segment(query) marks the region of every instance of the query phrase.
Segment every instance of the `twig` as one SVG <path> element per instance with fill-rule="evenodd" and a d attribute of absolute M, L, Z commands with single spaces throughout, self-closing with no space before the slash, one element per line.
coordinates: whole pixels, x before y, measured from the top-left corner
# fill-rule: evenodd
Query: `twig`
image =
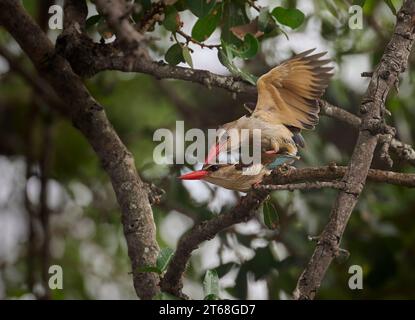
<path fill-rule="evenodd" d="M 267 197 L 272 190 L 260 188 L 252 190 L 244 197 L 240 201 L 230 212 L 216 216 L 210 220 L 202 222 L 194 227 L 180 239 L 177 249 L 161 282 L 161 287 L 163 291 L 168 292 L 179 297 L 186 298 L 187 296 L 182 293 L 182 277 L 191 254 L 203 242 L 211 239 L 219 232 L 234 224 L 250 220 L 255 215 L 258 208 Z M 291 167 L 286 171 L 278 170 L 273 172 L 271 176 L 265 178 L 263 182 L 264 186 L 276 186 L 276 189 L 286 189 L 293 186 L 293 182 L 302 187 L 306 185 L 313 187 L 316 180 L 321 185 L 333 187 L 338 187 L 345 190 L 349 187 L 342 181 L 334 181 L 342 178 L 346 172 L 348 168 L 334 165 L 312 168 L 304 168 L 298 169 Z M 368 181 L 381 182 L 408 187 L 415 187 L 415 174 L 407 174 L 378 170 L 370 169 L 368 175 Z"/>
<path fill-rule="evenodd" d="M 247 2 L 249 6 L 253 8 L 257 11 L 260 12 L 261 8 L 257 5 L 255 4 L 255 0 L 248 0 Z"/>
<path fill-rule="evenodd" d="M 358 129 L 361 124 L 361 119 L 357 116 L 341 108 L 332 105 L 326 101 L 322 100 L 319 100 L 319 104 L 321 109 L 322 114 L 333 118 L 346 123 Z M 391 138 L 390 143 L 386 141 L 389 145 L 392 150 L 400 159 L 409 163 L 413 166 L 415 166 L 415 150 L 409 144 L 405 144 L 396 138 Z"/>
<path fill-rule="evenodd" d="M 170 263 L 167 271 L 160 283 L 161 288 L 164 292 L 168 292 L 176 296 L 186 299 L 186 295 L 182 293 L 182 276 L 192 252 L 203 242 L 207 240 L 213 239 L 216 234 L 226 228 L 236 223 L 249 221 L 254 216 L 256 211 L 268 195 L 269 191 L 254 190 L 240 200 L 240 202 L 228 213 L 219 215 L 208 221 L 205 221 L 192 228 L 189 232 L 182 236 L 177 246 L 177 249 Z"/>
<path fill-rule="evenodd" d="M 62 52 L 69 61 L 78 74 L 89 77 L 103 70 L 116 70 L 126 72 L 137 72 L 151 75 L 158 79 L 175 79 L 194 82 L 201 84 L 209 88 L 214 87 L 222 88 L 235 93 L 242 93 L 254 97 L 258 94 L 255 86 L 230 76 L 224 76 L 212 73 L 208 71 L 168 65 L 162 62 L 156 62 L 146 59 L 141 58 L 137 59 L 126 58 L 118 49 L 110 45 L 103 45 L 95 44 L 89 39 L 88 43 L 83 42 L 87 39 L 82 39 L 83 47 L 77 47 L 73 42 L 71 46 L 63 44 Z M 326 101 L 320 100 L 321 113 L 347 123 L 357 128 L 360 126 L 360 118 L 345 110 L 338 107 L 333 106 Z M 407 161 L 415 167 L 415 152 L 412 147 L 396 139 L 392 139 L 391 144 L 391 148 L 402 160 Z"/>
<path fill-rule="evenodd" d="M 122 221 L 132 266 L 134 285 L 138 296 L 144 299 L 151 299 L 158 291 L 158 276 L 152 273 L 140 273 L 138 268 L 150 265 L 155 265 L 159 249 L 157 243 L 153 216 L 147 193 L 143 183 L 137 173 L 133 158 L 131 154 L 122 142 L 109 121 L 102 106 L 95 101 L 77 75 L 73 73 L 71 68 L 67 61 L 55 53 L 54 46 L 32 19 L 26 12 L 18 0 L 1 0 L 0 5 L 0 23 L 13 37 L 19 44 L 24 52 L 28 55 L 39 72 L 64 102 L 65 112 L 69 114 L 74 124 L 83 134 L 93 148 L 110 178 L 122 212 Z M 117 25 L 117 18 L 109 15 L 107 19 L 123 33 L 125 24 L 125 19 L 120 20 L 121 25 Z M 118 6 L 122 3 L 111 1 Z M 107 5 L 109 1 L 99 1 Z M 122 39 L 128 38 L 128 33 Z M 114 9 L 114 13 L 121 13 Z M 128 27 L 126 31 L 132 31 Z"/>
<path fill-rule="evenodd" d="M 136 26 L 136 30 L 141 33 L 144 33 L 153 29 L 154 26 L 157 22 L 162 20 L 163 12 L 165 8 L 165 4 L 163 0 L 158 2 L 152 3 L 151 8 L 147 11 L 142 19 L 138 22 Z"/>
<path fill-rule="evenodd" d="M 74 121 L 90 142 L 101 159 L 104 167 L 111 177 L 118 199 L 123 211 L 123 222 L 133 266 L 133 272 L 137 293 L 144 298 L 150 298 L 157 290 L 157 276 L 150 274 L 146 275 L 138 273 L 136 269 L 142 262 L 146 265 L 153 265 L 155 259 L 154 252 L 158 251 L 154 238 L 154 225 L 143 185 L 136 173 L 132 158 L 112 129 L 101 106 L 95 102 L 65 62 L 59 57 L 55 56 L 51 44 L 23 12 L 16 0 L 5 0 L 0 3 L 0 21 L 12 34 L 48 81 L 65 101 Z M 174 67 L 152 61 L 139 48 L 143 37 L 131 26 L 126 18 L 126 2 L 122 0 L 96 0 L 100 12 L 104 14 L 120 40 L 120 47 L 110 45 L 99 47 L 94 45 L 86 46 L 86 50 L 92 50 L 89 59 L 93 58 L 88 75 L 104 70 L 134 71 L 151 74 L 158 78 L 173 78 L 197 82 L 209 87 L 216 86 L 235 92 L 243 92 L 256 96 L 256 88 L 242 81 L 229 77 L 219 76 L 203 70 L 193 70 L 186 68 Z M 339 199 L 333 212 L 343 219 L 335 227 L 344 226 L 364 183 L 366 172 L 370 175 L 369 160 L 378 141 L 378 134 L 367 130 L 369 122 L 379 120 L 382 106 L 378 105 L 379 101 L 384 102 L 390 83 L 396 84 L 397 75 L 404 67 L 401 62 L 405 60 L 408 53 L 392 54 L 401 49 L 401 44 L 406 42 L 408 49 L 412 43 L 412 29 L 406 30 L 413 17 L 406 14 L 398 16 L 398 24 L 406 27 L 395 31 L 395 41 L 388 54 L 381 64 L 389 66 L 393 62 L 398 68 L 376 70 L 373 74 L 379 84 L 373 92 L 377 99 L 367 99 L 366 108 L 361 108 L 363 121 L 357 146 L 350 167 L 346 172 L 346 190 L 340 193 L 342 198 L 351 198 L 346 207 L 338 211 L 343 200 Z M 181 275 L 193 249 L 203 241 L 210 238 L 227 226 L 240 221 L 245 221 L 254 215 L 257 208 L 268 192 L 257 190 L 253 190 L 228 215 L 220 216 L 219 224 L 215 217 L 206 223 L 207 227 L 201 226 L 200 232 L 192 233 L 186 238 L 190 241 L 180 244 L 161 286 L 172 292 L 180 292 Z M 324 247 L 336 253 L 339 238 L 332 238 L 333 233 L 328 233 Z M 413 176 L 409 181 L 404 178 L 396 180 L 401 185 L 413 183 Z M 281 184 L 288 183 L 281 174 L 273 183 Z M 10 12 L 14 13 L 13 18 L 23 22 L 19 26 L 11 21 Z M 147 244 L 151 256 L 139 251 Z M 28 37 L 28 28 L 34 33 L 33 37 Z M 321 264 L 329 264 L 331 260 L 325 259 Z M 343 230 L 333 229 L 341 236 Z M 311 283 L 311 289 L 315 285 L 319 281 Z M 309 284 L 299 281 L 300 286 Z M 319 273 L 322 279 L 325 270 Z M 60 70 L 58 74 L 49 70 Z M 176 266 L 177 275 L 172 274 Z M 148 229 L 142 233 L 141 227 Z M 363 141 L 366 147 L 360 148 Z M 64 85 L 60 76 L 65 79 Z M 95 48 L 102 49 L 94 52 Z M 266 179 L 265 183 L 272 183 Z M 35 43 L 34 38 L 40 43 Z"/>
<path fill-rule="evenodd" d="M 261 185 L 257 188 L 260 189 L 268 190 L 272 191 L 283 190 L 293 191 L 295 190 L 314 189 L 331 188 L 338 189 L 342 189 L 346 188 L 344 182 L 338 181 L 333 181 L 329 182 L 325 181 L 316 181 L 314 182 L 306 182 L 294 184 L 278 185 Z"/>
<path fill-rule="evenodd" d="M 186 39 L 186 44 L 188 45 L 189 42 L 191 42 L 198 45 L 202 48 L 216 49 L 221 48 L 221 44 L 206 44 L 195 39 L 191 36 L 187 34 L 183 31 L 181 30 L 177 30 L 176 33 L 180 35 L 184 38 Z"/>
<path fill-rule="evenodd" d="M 97 9 L 106 19 L 110 27 L 114 30 L 121 45 L 127 52 L 133 51 L 139 56 L 148 57 L 148 52 L 139 44 L 146 38 L 142 34 L 136 31 L 129 21 L 129 14 L 132 9 L 132 5 L 124 0 L 96 0 L 96 5 Z"/>
<path fill-rule="evenodd" d="M 341 121 L 346 123 L 357 129 L 358 129 L 361 123 L 361 119 L 357 116 L 347 111 L 346 110 L 333 105 L 328 102 L 323 100 L 319 100 L 318 103 L 319 103 L 320 109 L 322 114 Z"/>
<path fill-rule="evenodd" d="M 374 72 L 364 98 L 360 111 L 362 115 L 362 123 L 356 145 L 346 173 L 343 179 L 349 186 L 348 190 L 340 191 L 332 209 L 329 220 L 321 235 L 314 252 L 307 266 L 299 278 L 294 294 L 295 299 L 313 299 L 330 264 L 338 251 L 340 242 L 350 216 L 364 185 L 378 140 L 378 135 L 365 129 L 369 122 L 382 121 L 382 112 L 388 92 L 393 86 L 400 72 L 405 70 L 408 57 L 414 41 L 414 31 L 415 3 L 411 0 L 406 0 L 397 16 L 397 22 L 394 33 L 379 64 Z"/>
<path fill-rule="evenodd" d="M 373 72 L 362 72 L 361 75 L 361 77 L 366 77 L 371 78 L 373 76 Z"/>
<path fill-rule="evenodd" d="M 27 218 L 28 221 L 27 226 L 28 230 L 27 249 L 26 257 L 27 277 L 27 284 L 29 291 L 33 293 L 36 280 L 36 258 L 37 258 L 35 225 L 37 213 L 29 197 L 28 184 L 29 180 L 34 176 L 33 171 L 34 157 L 33 143 L 35 123 L 38 110 L 34 104 L 33 108 L 29 109 L 27 119 L 31 119 L 26 124 L 24 133 L 25 137 L 25 148 L 26 152 L 25 156 L 26 168 L 26 181 L 24 193 L 24 202 L 28 217 Z"/>
<path fill-rule="evenodd" d="M 41 259 L 41 272 L 42 284 L 44 292 L 42 299 L 50 299 L 49 276 L 48 272 L 50 264 L 50 242 L 51 238 L 50 233 L 50 212 L 47 201 L 48 199 L 48 182 L 51 166 L 51 160 L 53 146 L 52 141 L 52 125 L 49 119 L 43 119 L 44 128 L 43 129 L 43 137 L 42 154 L 40 158 L 40 183 L 39 206 L 39 210 L 38 214 L 42 228 L 42 233 L 43 235 L 40 255 Z"/>

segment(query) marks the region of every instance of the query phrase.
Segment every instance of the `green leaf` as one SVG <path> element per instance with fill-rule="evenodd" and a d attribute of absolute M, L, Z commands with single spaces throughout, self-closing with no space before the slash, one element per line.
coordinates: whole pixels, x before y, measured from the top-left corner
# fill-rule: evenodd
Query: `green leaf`
<path fill-rule="evenodd" d="M 218 56 L 219 60 L 234 76 L 239 77 L 240 77 L 246 81 L 254 85 L 256 84 L 257 78 L 254 76 L 238 68 L 233 62 L 234 55 L 232 50 L 229 45 L 228 45 L 222 41 L 222 47 L 225 48 L 218 51 Z"/>
<path fill-rule="evenodd" d="M 168 30 L 173 32 L 177 31 L 180 26 L 180 18 L 178 12 L 175 7 L 171 6 L 167 6 L 165 10 L 165 18 L 163 22 L 163 26 Z"/>
<path fill-rule="evenodd" d="M 186 63 L 192 68 L 193 68 L 193 63 L 189 48 L 186 46 L 185 45 L 182 49 L 182 54 Z"/>
<path fill-rule="evenodd" d="M 180 63 L 181 62 L 185 62 L 183 55 L 182 48 L 180 44 L 176 43 L 177 44 L 172 45 L 167 51 L 165 55 L 165 59 L 168 64 L 172 65 L 176 65 Z"/>
<path fill-rule="evenodd" d="M 218 9 L 212 10 L 212 12 L 202 18 L 199 19 L 195 24 L 192 30 L 192 37 L 198 41 L 202 42 L 209 38 L 211 35 L 215 30 L 220 20 L 221 15 L 220 12 L 220 6 Z"/>
<path fill-rule="evenodd" d="M 154 272 L 160 274 L 162 274 L 166 269 L 173 255 L 174 251 L 170 248 L 163 248 L 159 253 L 158 258 L 157 256 L 156 266 L 148 266 L 137 269 L 141 272 Z"/>
<path fill-rule="evenodd" d="M 230 263 L 223 264 L 217 267 L 216 270 L 217 272 L 219 277 L 222 277 L 232 270 L 236 265 L 234 262 L 228 262 Z"/>
<path fill-rule="evenodd" d="M 95 25 L 100 21 L 101 17 L 100 15 L 94 15 L 90 17 L 86 20 L 86 29 L 89 29 Z"/>
<path fill-rule="evenodd" d="M 279 217 L 276 208 L 271 204 L 273 203 L 265 202 L 263 206 L 263 216 L 264 222 L 265 224 L 268 228 L 273 230 L 277 228 L 279 224 Z"/>
<path fill-rule="evenodd" d="M 173 255 L 174 251 L 170 248 L 163 248 L 158 255 L 156 264 L 157 268 L 160 272 L 161 273 L 165 271 Z"/>
<path fill-rule="evenodd" d="M 394 5 L 392 0 L 384 0 L 384 1 L 390 9 L 395 16 L 396 16 L 397 12 L 397 11 Z"/>
<path fill-rule="evenodd" d="M 305 17 L 303 13 L 299 10 L 294 8 L 288 8 L 288 9 L 281 7 L 277 7 L 273 9 L 272 14 L 276 19 L 278 22 L 284 25 L 288 26 L 293 29 L 298 28 L 304 21 Z"/>
<path fill-rule="evenodd" d="M 205 275 L 203 283 L 204 294 L 206 298 L 207 297 L 212 295 L 219 296 L 219 280 L 217 272 L 214 270 L 208 270 Z"/>
<path fill-rule="evenodd" d="M 223 8 L 223 24 L 221 28 L 221 40 L 222 40 L 229 44 L 240 45 L 243 42 L 239 39 L 232 33 L 231 28 L 237 26 L 248 24 L 250 21 L 246 14 L 245 7 L 241 5 L 236 1 L 226 1 Z"/>
<path fill-rule="evenodd" d="M 259 47 L 259 43 L 255 36 L 253 36 L 253 35 L 249 33 L 245 35 L 243 45 L 239 48 L 235 50 L 235 54 L 239 57 L 245 59 L 249 59 L 253 57 L 257 54 Z"/>
<path fill-rule="evenodd" d="M 218 296 L 214 294 L 210 294 L 208 295 L 203 299 L 206 300 L 218 300 L 220 299 L 219 296 Z"/>
<path fill-rule="evenodd" d="M 218 52 L 218 58 L 221 63 L 233 74 L 235 75 L 238 73 L 238 69 L 236 67 L 232 62 L 230 57 L 228 56 L 226 52 L 226 48 L 224 46 L 224 50 L 222 49 L 221 48 Z"/>
<path fill-rule="evenodd" d="M 239 69 L 237 74 L 234 74 L 238 76 L 249 83 L 253 85 L 256 85 L 257 79 L 255 76 L 243 70 Z"/>
<path fill-rule="evenodd" d="M 216 0 L 186 0 L 186 3 L 190 11 L 195 15 L 200 18 L 204 17 L 205 16 L 210 13 L 210 12 L 216 4 Z"/>

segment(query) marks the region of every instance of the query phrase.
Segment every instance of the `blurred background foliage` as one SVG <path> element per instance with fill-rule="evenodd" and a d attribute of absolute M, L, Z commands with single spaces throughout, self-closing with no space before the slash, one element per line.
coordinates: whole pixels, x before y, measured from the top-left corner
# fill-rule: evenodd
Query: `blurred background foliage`
<path fill-rule="evenodd" d="M 0 298 L 105 299 L 135 298 L 119 211 L 110 183 L 88 143 L 68 121 L 52 111 L 36 97 L 33 91 L 0 56 Z M 250 82 L 292 54 L 311 48 L 328 51 L 335 64 L 335 76 L 324 97 L 333 104 L 355 113 L 368 82 L 360 73 L 374 69 L 393 30 L 396 9 L 400 7 L 401 1 L 290 0 L 286 1 L 188 1 L 168 1 L 164 20 L 145 28 L 152 37 L 149 45 L 154 59 L 224 74 L 231 73 Z M 152 182 L 166 191 L 163 202 L 153 208 L 159 246 L 174 248 L 179 237 L 196 223 L 227 211 L 234 205 L 241 194 L 199 182 L 180 183 L 176 178 L 186 166 L 164 166 L 153 163 L 153 132 L 160 127 L 175 130 L 176 120 L 184 120 L 186 128 L 214 128 L 246 113 L 242 103 L 251 102 L 245 95 L 234 95 L 222 90 L 174 80 L 160 81 L 146 75 L 103 72 L 85 81 L 91 93 L 104 106 L 111 121 L 124 142 L 134 155 L 137 167 L 144 180 Z M 264 209 L 278 214 L 278 222 L 273 231 L 266 226 L 261 215 L 247 224 L 236 225 L 195 251 L 186 274 L 184 291 L 194 298 L 203 298 L 202 282 L 207 270 L 215 269 L 220 279 L 220 298 L 288 299 L 315 246 L 307 237 L 319 234 L 325 224 L 336 193 L 331 190 L 274 192 Z M 415 221 L 414 217 L 415 199 L 410 189 L 368 183 L 353 214 L 341 245 L 351 253 L 349 260 L 336 262 L 331 266 L 317 298 L 362 299 L 415 298 Z M 332 161 L 346 166 L 356 141 L 356 132 L 347 125 L 324 116 L 315 131 L 304 133 L 307 145 L 296 165 L 300 167 L 324 165 Z M 392 113 L 387 122 L 396 126 L 399 138 L 407 143 L 413 144 L 415 113 L 412 104 L 415 98 L 413 80 L 415 73 L 413 54 L 408 70 L 401 79 L 399 94 L 392 92 L 386 105 Z M 89 3 L 88 33 L 96 40 L 111 41 L 112 36 L 101 17 L 97 16 L 93 3 Z M 64 290 L 44 290 L 48 278 L 47 269 L 52 263 L 62 266 L 64 274 Z M 13 52 L 24 67 L 33 71 L 31 64 L 8 34 L 0 28 L 0 44 Z M 27 1 L 23 4 L 33 17 L 45 25 L 45 9 L 55 1 Z M 350 290 L 348 268 L 355 264 L 362 266 L 364 273 L 364 290 Z M 350 29 L 348 23 L 351 4 L 362 5 L 364 14 L 362 29 Z M 131 18 L 137 25 L 154 5 L 150 0 L 136 1 L 137 9 Z M 394 171 L 413 172 L 413 168 L 395 158 Z M 387 169 L 377 155 L 372 167 Z M 48 34 L 53 41 L 61 31 L 48 30 Z M 204 48 L 193 41 L 204 42 Z"/>

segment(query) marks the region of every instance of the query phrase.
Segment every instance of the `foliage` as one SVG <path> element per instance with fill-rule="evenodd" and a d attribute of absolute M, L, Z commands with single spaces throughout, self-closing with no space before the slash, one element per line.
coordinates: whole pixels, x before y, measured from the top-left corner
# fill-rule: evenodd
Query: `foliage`
<path fill-rule="evenodd" d="M 305 9 L 296 1 L 274 1 L 258 10 L 252 7 L 255 1 L 178 0 L 169 2 L 164 11 L 164 18 L 148 29 L 148 33 L 161 41 L 151 40 L 152 54 L 172 65 L 185 64 L 190 67 L 203 64 L 197 54 L 202 47 L 234 75 L 254 84 L 258 76 L 286 57 L 311 43 L 309 37 L 318 35 L 319 45 L 328 47 L 336 65 L 336 76 L 326 94 L 327 100 L 355 113 L 363 92 L 359 73 L 370 70 L 378 61 L 392 30 L 399 1 L 357 1 L 364 7 L 365 25 L 363 30 L 350 30 L 347 25 L 348 11 L 345 1 L 312 0 L 312 9 Z M 174 129 L 176 120 L 184 119 L 187 127 L 213 128 L 244 114 L 243 103 L 247 99 L 216 89 L 205 89 L 199 85 L 177 81 L 158 81 L 146 75 L 104 72 L 86 81 L 94 97 L 104 105 L 111 122 L 134 156 L 140 176 L 167 191 L 162 203 L 153 207 L 158 242 L 162 250 L 155 265 L 142 271 L 162 273 L 166 270 L 179 236 L 195 223 L 226 212 L 240 195 L 210 186 L 181 184 L 175 179 L 184 166 L 160 166 L 153 163 L 153 132 L 160 127 Z M 119 208 L 109 182 L 87 141 L 66 121 L 55 113 L 51 120 L 53 136 L 50 177 L 54 184 L 51 200 L 51 262 L 64 268 L 64 290 L 51 292 L 53 299 L 134 298 L 130 264 L 120 221 Z M 264 206 L 260 217 L 244 226 L 239 225 L 221 233 L 193 256 L 186 272 L 185 292 L 198 299 L 255 298 L 252 288 L 254 281 L 262 286 L 261 296 L 271 299 L 289 298 L 316 244 L 306 238 L 319 234 L 327 220 L 336 193 L 332 190 L 275 192 Z M 415 228 L 413 191 L 396 186 L 368 184 L 354 212 L 341 246 L 352 253 L 348 260 L 331 266 L 319 294 L 320 299 L 411 299 L 415 298 Z M 51 111 L 44 105 L 31 115 L 34 102 L 32 89 L 17 75 L 0 64 L 0 169 L 4 193 L 0 193 L 0 227 L 13 220 L 18 237 L 11 237 L 6 251 L 0 250 L 0 289 L 0 298 L 23 298 L 37 295 L 27 284 L 30 239 L 27 234 L 27 209 L 24 202 L 26 178 L 25 164 L 29 153 L 33 154 L 33 185 L 38 185 L 38 168 L 42 152 L 45 117 Z M 357 135 L 353 128 L 323 116 L 315 131 L 304 133 L 307 146 L 296 166 L 310 166 L 330 163 L 347 164 Z M 393 115 L 387 120 L 396 127 L 400 138 L 409 143 L 414 142 L 415 113 L 412 106 L 414 99 L 415 62 L 412 58 L 401 84 L 401 91 L 390 96 L 386 105 Z M 354 263 L 364 268 L 364 290 L 348 289 L 348 267 Z M 138 25 L 154 4 L 149 1 L 135 1 L 137 7 L 131 19 Z M 92 13 L 87 22 L 89 32 L 100 39 L 98 25 L 108 28 L 104 17 Z M 0 30 L 0 43 L 12 49 L 17 46 L 5 32 Z M 395 159 L 394 171 L 413 172 L 413 168 Z M 26 8 L 36 17 L 36 1 L 23 1 Z M 384 163 L 376 156 L 372 167 L 386 168 Z M 37 280 L 40 276 L 40 265 L 37 259 L 33 268 Z M 31 64 L 22 55 L 20 61 L 32 72 Z M 222 285 L 222 280 L 231 277 L 234 284 Z M 173 298 L 164 292 L 157 299 Z M 13 178 L 7 179 L 7 172 L 13 172 Z"/>

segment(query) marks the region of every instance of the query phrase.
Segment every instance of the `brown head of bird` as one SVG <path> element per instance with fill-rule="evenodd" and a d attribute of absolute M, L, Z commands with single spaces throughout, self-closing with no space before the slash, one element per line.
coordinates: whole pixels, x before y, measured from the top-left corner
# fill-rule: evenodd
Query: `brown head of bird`
<path fill-rule="evenodd" d="M 246 172 L 241 164 L 204 164 L 201 170 L 194 171 L 180 176 L 179 179 L 186 180 L 202 180 L 232 190 L 247 192 L 255 184 L 261 182 L 264 176 L 270 173 L 270 170 L 261 164 L 254 165 L 249 168 L 252 172 Z"/>

